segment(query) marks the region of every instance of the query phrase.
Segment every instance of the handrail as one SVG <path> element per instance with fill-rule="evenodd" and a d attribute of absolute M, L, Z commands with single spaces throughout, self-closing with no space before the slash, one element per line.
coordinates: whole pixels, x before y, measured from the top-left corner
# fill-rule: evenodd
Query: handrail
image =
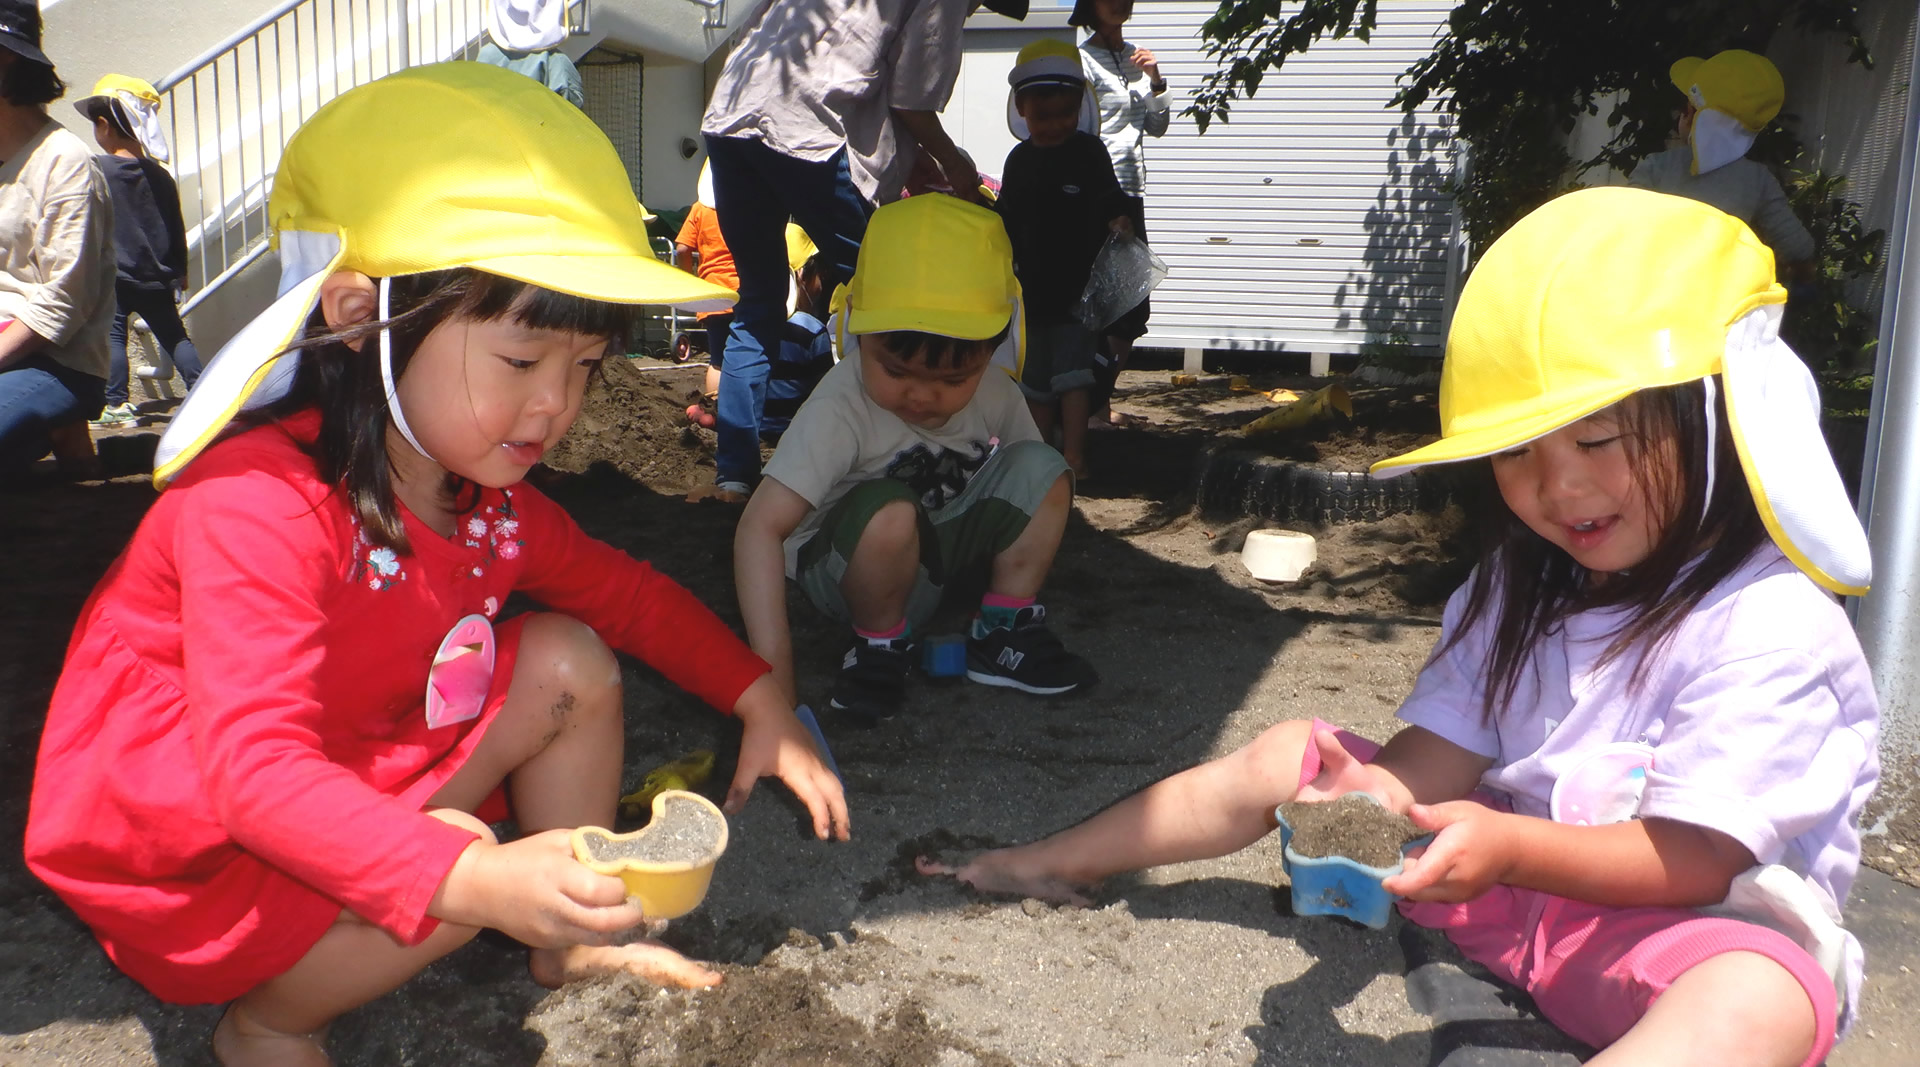
<path fill-rule="evenodd" d="M 282 0 L 155 84 L 163 96 L 187 231 L 195 307 L 262 255 L 268 235 L 267 198 L 282 151 L 295 130 L 318 108 L 349 89 L 408 66 L 474 55 L 484 37 L 486 0 Z"/>
<path fill-rule="evenodd" d="M 217 59 L 267 28 L 309 0 L 284 0 L 280 4 L 186 63 L 153 85 L 158 92 L 165 93 L 211 64 Z"/>

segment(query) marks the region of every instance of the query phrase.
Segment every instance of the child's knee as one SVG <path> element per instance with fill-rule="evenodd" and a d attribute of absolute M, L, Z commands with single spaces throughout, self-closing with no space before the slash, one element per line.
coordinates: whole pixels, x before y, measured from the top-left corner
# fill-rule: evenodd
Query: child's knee
<path fill-rule="evenodd" d="M 571 617 L 557 614 L 542 614 L 529 619 L 523 632 L 518 656 L 521 664 L 540 672 L 544 683 L 561 695 L 556 699 L 566 704 L 569 712 L 580 707 L 608 703 L 604 698 L 618 696 L 621 686 L 619 664 L 612 651 L 591 627 Z"/>
<path fill-rule="evenodd" d="M 1261 791 L 1289 796 L 1298 790 L 1303 757 L 1307 746 L 1312 743 L 1312 721 L 1296 720 L 1279 723 L 1266 729 L 1252 741 L 1228 757 L 1243 767 L 1245 781 L 1261 784 Z"/>
<path fill-rule="evenodd" d="M 1810 992 L 1794 972 L 1768 955 L 1752 951 L 1733 951 L 1714 956 L 1683 974 L 1680 981 L 1710 989 L 1721 1012 L 1724 1029 L 1751 1037 L 1755 1051 L 1764 1048 L 1792 1054 L 1790 1058 L 1805 1059 L 1820 1038 L 1820 1013 L 1815 1010 Z"/>
<path fill-rule="evenodd" d="M 858 551 L 892 553 L 910 551 L 917 554 L 919 546 L 919 511 L 913 502 L 908 500 L 893 500 L 879 507 L 868 521 L 862 532 Z"/>

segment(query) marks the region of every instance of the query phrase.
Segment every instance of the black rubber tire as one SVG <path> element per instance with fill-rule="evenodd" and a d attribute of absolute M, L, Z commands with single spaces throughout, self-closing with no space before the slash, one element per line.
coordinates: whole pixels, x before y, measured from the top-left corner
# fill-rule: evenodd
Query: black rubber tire
<path fill-rule="evenodd" d="M 1395 478 L 1378 479 L 1363 471 L 1329 470 L 1244 449 L 1216 449 L 1202 454 L 1195 502 L 1203 515 L 1226 517 L 1248 515 L 1272 520 L 1323 523 L 1377 521 L 1391 515 L 1440 510 L 1450 496 L 1445 487 L 1417 471 Z"/>
<path fill-rule="evenodd" d="M 692 335 L 682 331 L 674 336 L 672 346 L 672 362 L 679 364 L 687 363 L 692 357 L 695 349 Z"/>

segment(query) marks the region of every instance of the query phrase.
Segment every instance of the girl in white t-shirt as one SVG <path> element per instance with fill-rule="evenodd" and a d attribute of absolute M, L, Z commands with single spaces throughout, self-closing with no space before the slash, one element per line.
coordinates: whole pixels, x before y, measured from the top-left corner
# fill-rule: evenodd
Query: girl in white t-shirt
<path fill-rule="evenodd" d="M 1031 845 L 988 853 L 957 869 L 924 858 L 919 866 L 988 889 L 1082 901 L 1085 889 L 1117 871 L 1225 855 L 1266 835 L 1277 803 L 1368 791 L 1437 836 L 1385 885 L 1410 921 L 1446 931 L 1464 953 L 1530 993 L 1551 1022 L 1602 1051 L 1592 1064 L 1819 1064 L 1856 1004 L 1863 957 L 1838 915 L 1859 863 L 1858 817 L 1877 780 L 1877 702 L 1859 646 L 1831 592 L 1860 594 L 1869 578 L 1866 543 L 1819 433 L 1811 375 L 1776 336 L 1783 298 L 1767 248 L 1739 221 L 1689 200 L 1632 189 L 1600 188 L 1573 193 L 1536 211 L 1491 247 L 1466 287 L 1452 330 L 1441 390 L 1442 440 L 1376 467 L 1384 475 L 1431 463 L 1476 462 L 1497 486 L 1480 567 L 1448 604 L 1441 641 L 1398 716 L 1409 725 L 1379 746 L 1313 719 L 1279 724 L 1237 752 L 1161 781 L 1086 822 Z"/>

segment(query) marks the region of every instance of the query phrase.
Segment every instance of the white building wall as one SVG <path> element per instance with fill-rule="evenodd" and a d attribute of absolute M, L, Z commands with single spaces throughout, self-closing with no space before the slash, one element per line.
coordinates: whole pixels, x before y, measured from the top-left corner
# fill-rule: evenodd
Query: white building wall
<path fill-rule="evenodd" d="M 1372 43 L 1321 41 L 1264 81 L 1258 96 L 1234 103 L 1232 121 L 1200 134 L 1192 119 L 1177 114 L 1215 61 L 1202 54 L 1198 29 L 1217 7 L 1213 0 L 1161 0 L 1136 6 L 1127 39 L 1154 51 L 1175 92 L 1175 116 L 1167 136 L 1147 141 L 1147 225 L 1151 241 L 1173 272 L 1154 296 L 1154 315 L 1144 344 L 1156 346 L 1347 352 L 1386 342 L 1439 346 L 1447 302 L 1449 241 L 1453 231 L 1451 134 L 1445 118 L 1429 110 L 1409 116 L 1385 106 L 1397 90 L 1396 77 L 1416 59 L 1429 53 L 1453 0 L 1402 0 L 1382 5 Z M 1076 40 L 1062 13 L 1036 11 L 1023 26 L 981 16 L 971 21 L 961 81 L 945 117 L 947 128 L 985 171 L 998 174 L 1013 143 L 1005 123 L 1006 75 L 1020 46 L 1042 35 Z"/>

